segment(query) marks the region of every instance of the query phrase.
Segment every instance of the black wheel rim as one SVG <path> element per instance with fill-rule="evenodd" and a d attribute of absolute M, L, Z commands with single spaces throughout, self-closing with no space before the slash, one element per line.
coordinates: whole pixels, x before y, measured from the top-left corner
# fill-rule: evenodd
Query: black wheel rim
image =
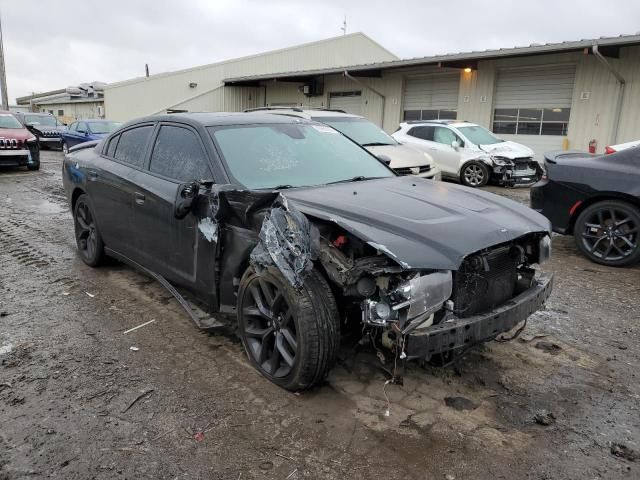
<path fill-rule="evenodd" d="M 628 212 L 615 208 L 604 208 L 595 211 L 587 217 L 581 235 L 583 244 L 589 253 L 595 257 L 604 261 L 611 262 L 623 260 L 633 254 L 638 248 L 638 226 Z"/>
<path fill-rule="evenodd" d="M 247 286 L 242 303 L 241 320 L 246 347 L 249 353 L 258 366 L 270 376 L 278 378 L 286 377 L 295 366 L 298 347 L 298 339 L 294 315 L 292 310 L 278 285 L 263 277 L 254 277 Z"/>
<path fill-rule="evenodd" d="M 483 167 L 473 164 L 466 167 L 464 173 L 464 178 L 468 184 L 474 186 L 478 186 L 482 184 L 485 176 Z"/>
<path fill-rule="evenodd" d="M 76 237 L 78 247 L 84 257 L 88 259 L 94 258 L 97 248 L 97 233 L 94 219 L 87 204 L 81 201 L 77 206 L 75 219 Z"/>

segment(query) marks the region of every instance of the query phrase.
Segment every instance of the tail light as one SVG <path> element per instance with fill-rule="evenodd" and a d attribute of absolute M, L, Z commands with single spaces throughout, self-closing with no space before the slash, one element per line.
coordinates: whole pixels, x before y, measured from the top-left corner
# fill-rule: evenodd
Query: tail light
<path fill-rule="evenodd" d="M 616 153 L 616 150 L 610 146 L 607 146 L 605 149 L 605 154 L 609 154 Z"/>

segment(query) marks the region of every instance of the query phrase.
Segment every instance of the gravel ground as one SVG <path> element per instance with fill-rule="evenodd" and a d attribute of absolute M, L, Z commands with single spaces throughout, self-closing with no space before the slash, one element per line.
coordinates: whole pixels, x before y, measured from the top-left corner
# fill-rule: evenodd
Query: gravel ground
<path fill-rule="evenodd" d="M 354 358 L 346 352 L 323 386 L 299 395 L 288 393 L 263 380 L 250 366 L 234 335 L 200 333 L 169 294 L 153 281 L 116 262 L 99 269 L 88 268 L 76 257 L 71 218 L 62 191 L 59 152 L 44 152 L 42 171 L 0 170 L 0 472 L 0 480 L 30 478 L 99 479 L 351 479 L 632 479 L 640 477 L 640 430 L 639 341 L 640 268 L 613 269 L 591 263 L 578 254 L 570 237 L 553 237 L 554 257 L 548 269 L 556 274 L 555 290 L 545 310 L 534 314 L 518 341 L 490 344 L 468 353 L 455 367 L 436 369 L 409 365 L 403 386 L 387 385 L 375 357 L 366 352 Z M 526 204 L 528 189 L 488 189 Z M 129 334 L 123 331 L 152 319 L 153 323 Z"/>

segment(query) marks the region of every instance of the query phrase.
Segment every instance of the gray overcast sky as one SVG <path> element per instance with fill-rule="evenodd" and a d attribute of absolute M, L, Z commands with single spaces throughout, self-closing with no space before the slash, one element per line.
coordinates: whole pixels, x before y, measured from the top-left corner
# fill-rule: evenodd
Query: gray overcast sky
<path fill-rule="evenodd" d="M 0 0 L 10 103 L 17 97 L 33 92 L 62 88 L 85 81 L 99 80 L 111 82 L 143 75 L 145 62 L 153 74 L 261 52 L 339 35 L 343 17 L 347 16 L 348 32 L 362 31 L 400 57 L 426 56 L 432 54 L 505 47 L 635 33 L 640 31 L 640 0 L 538 0 L 534 1 L 472 0 L 447 1 L 439 0 L 325 0 L 316 2 L 297 0 L 266 1 L 246 0 L 107 0 L 97 1 L 67 0 Z"/>

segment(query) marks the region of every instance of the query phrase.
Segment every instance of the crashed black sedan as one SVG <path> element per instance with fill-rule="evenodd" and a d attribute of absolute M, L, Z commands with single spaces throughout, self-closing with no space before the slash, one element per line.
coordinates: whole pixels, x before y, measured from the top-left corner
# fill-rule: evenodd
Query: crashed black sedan
<path fill-rule="evenodd" d="M 384 163 L 334 129 L 312 121 L 273 115 L 192 113 L 147 117 L 123 126 L 101 142 L 76 147 L 64 158 L 63 180 L 73 214 L 78 250 L 85 263 L 96 267 L 108 254 L 147 272 L 167 286 L 184 305 L 184 298 L 175 288 L 185 290 L 218 319 L 235 324 L 251 363 L 267 378 L 290 391 L 308 388 L 322 380 L 335 362 L 342 332 L 357 331 L 362 339 L 392 359 L 430 359 L 455 354 L 517 326 L 543 305 L 551 291 L 551 277 L 535 271 L 550 255 L 549 221 L 534 211 L 503 198 L 464 187 L 410 177 L 398 177 Z"/>

